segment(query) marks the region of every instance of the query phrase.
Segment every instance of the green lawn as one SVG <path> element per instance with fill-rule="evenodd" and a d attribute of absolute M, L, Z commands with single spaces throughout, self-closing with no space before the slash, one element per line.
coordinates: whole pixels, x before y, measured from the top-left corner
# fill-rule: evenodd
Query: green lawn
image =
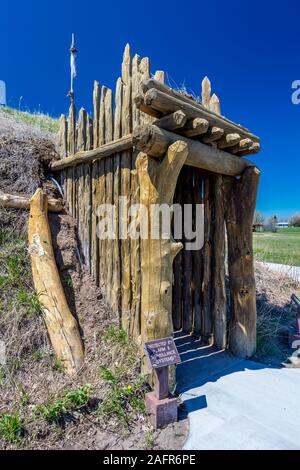
<path fill-rule="evenodd" d="M 2 111 L 14 117 L 18 121 L 22 121 L 26 123 L 40 128 L 51 133 L 57 133 L 59 128 L 59 123 L 58 119 L 52 117 L 41 113 L 33 112 L 32 113 L 23 111 L 19 111 L 15 109 L 8 107 L 1 107 Z"/>
<path fill-rule="evenodd" d="M 300 228 L 289 227 L 280 229 L 275 233 L 271 232 L 262 232 L 254 233 L 254 253 L 257 260 L 291 265 L 300 266 Z"/>

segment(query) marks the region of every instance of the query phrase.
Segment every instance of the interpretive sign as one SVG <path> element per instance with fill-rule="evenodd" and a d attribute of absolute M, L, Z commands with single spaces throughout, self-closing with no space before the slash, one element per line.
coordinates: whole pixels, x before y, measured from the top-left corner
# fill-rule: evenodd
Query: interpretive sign
<path fill-rule="evenodd" d="M 181 362 L 180 357 L 178 353 L 173 337 L 163 338 L 164 339 L 153 340 L 145 343 L 145 350 L 152 368 L 155 369 L 161 368 L 180 363 Z"/>

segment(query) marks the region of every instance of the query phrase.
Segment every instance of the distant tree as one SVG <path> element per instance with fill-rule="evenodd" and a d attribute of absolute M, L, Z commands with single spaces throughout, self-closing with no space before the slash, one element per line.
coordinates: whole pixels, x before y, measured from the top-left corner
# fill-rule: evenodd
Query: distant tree
<path fill-rule="evenodd" d="M 260 212 L 259 211 L 255 211 L 253 224 L 256 225 L 260 225 L 258 224 L 264 225 L 265 219 L 264 215 Z"/>
<path fill-rule="evenodd" d="M 290 218 L 289 223 L 290 225 L 294 227 L 300 227 L 300 213 L 296 213 Z"/>
<path fill-rule="evenodd" d="M 269 218 L 268 219 L 264 227 L 266 229 L 264 230 L 269 230 L 273 232 L 275 232 L 277 231 L 277 227 L 278 219 L 276 215 L 273 216 Z"/>

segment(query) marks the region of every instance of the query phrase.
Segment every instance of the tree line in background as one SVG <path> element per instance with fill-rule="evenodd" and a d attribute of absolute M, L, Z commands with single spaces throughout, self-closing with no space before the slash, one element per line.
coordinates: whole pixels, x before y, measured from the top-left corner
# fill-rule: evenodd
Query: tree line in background
<path fill-rule="evenodd" d="M 254 217 L 254 219 L 253 224 L 255 228 L 260 227 L 266 230 L 276 231 L 277 230 L 279 221 L 277 216 L 275 215 L 268 218 L 264 218 L 266 217 L 261 213 L 262 212 L 256 211 Z M 300 227 L 300 213 L 295 213 L 288 221 L 289 226 L 294 227 Z"/>

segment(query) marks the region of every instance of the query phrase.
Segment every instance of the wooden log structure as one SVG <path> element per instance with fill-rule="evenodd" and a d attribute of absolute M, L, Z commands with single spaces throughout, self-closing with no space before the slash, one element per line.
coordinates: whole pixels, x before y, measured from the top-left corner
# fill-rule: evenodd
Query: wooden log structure
<path fill-rule="evenodd" d="M 203 143 L 182 137 L 182 140 L 188 144 L 188 156 L 186 162 L 189 165 L 225 175 L 234 176 L 240 175 L 247 167 L 255 165 L 246 159 L 241 159 L 216 148 L 203 144 Z M 168 147 L 178 140 L 178 135 L 174 133 L 161 129 L 154 125 L 150 125 L 141 129 L 136 129 L 133 136 L 133 143 L 139 150 L 144 152 L 153 157 L 162 157 L 166 152 Z"/>
<path fill-rule="evenodd" d="M 249 138 L 254 142 L 259 142 L 259 138 L 253 134 L 246 128 L 236 124 L 226 118 L 207 109 L 201 104 L 186 97 L 185 95 L 175 91 L 163 84 L 152 79 L 150 79 L 142 84 L 142 89 L 144 93 L 144 100 L 145 105 L 164 114 L 168 114 L 181 109 L 190 119 L 198 117 L 206 119 L 210 124 L 210 126 L 215 126 L 224 129 L 225 133 L 239 133 L 244 138 Z M 138 102 L 140 97 L 136 97 Z"/>
<path fill-rule="evenodd" d="M 141 332 L 143 341 L 169 336 L 173 332 L 172 319 L 172 267 L 174 258 L 182 248 L 182 243 L 169 239 L 164 239 L 160 231 L 160 237 L 156 239 L 147 238 L 141 240 L 142 297 L 141 302 Z M 169 147 L 167 154 L 161 162 L 151 158 L 146 154 L 140 153 L 137 162 L 137 168 L 141 190 L 141 203 L 147 208 L 150 231 L 153 224 L 151 207 L 152 203 L 163 204 L 172 204 L 175 188 L 180 171 L 186 160 L 188 153 L 187 145 L 179 140 Z"/>
<path fill-rule="evenodd" d="M 42 306 L 44 317 L 51 343 L 56 354 L 68 374 L 75 375 L 82 366 L 84 357 L 84 349 L 77 322 L 70 311 L 66 299 L 55 260 L 52 244 L 51 234 L 47 216 L 48 204 L 47 196 L 39 188 L 32 198 L 30 204 L 29 231 L 29 251 L 31 259 L 33 279 L 35 288 Z"/>
<path fill-rule="evenodd" d="M 260 139 L 246 128 L 221 115 L 221 104 L 207 76 L 202 80 L 201 101 L 184 92 L 172 89 L 164 83 L 165 75 L 162 70 L 151 74 L 149 59 L 136 54 L 132 58 L 130 47 L 126 44 L 120 75 L 116 83 L 114 106 L 111 90 L 95 81 L 93 93 L 93 117 L 80 109 L 77 127 L 75 122 L 76 110 L 74 104 L 70 107 L 68 118 L 61 116 L 58 137 L 58 147 L 61 158 L 50 165 L 51 171 L 60 175 L 67 207 L 78 223 L 78 233 L 85 261 L 109 306 L 119 316 L 119 324 L 140 347 L 143 357 L 143 343 L 148 340 L 170 335 L 178 329 L 193 334 L 221 349 L 229 348 L 233 353 L 248 358 L 255 352 L 255 287 L 253 269 L 252 236 L 252 219 L 259 176 L 256 164 L 244 157 L 260 152 Z M 150 204 L 166 204 L 170 206 L 174 201 L 185 215 L 187 203 L 191 206 L 193 231 L 197 225 L 197 207 L 202 206 L 204 245 L 191 251 L 187 250 L 184 220 L 181 237 L 152 239 L 150 235 L 154 222 Z M 103 217 L 98 211 L 102 204 L 113 204 L 113 217 L 114 239 L 100 238 L 98 230 Z M 148 220 L 148 238 L 141 237 L 141 213 L 129 214 L 128 209 L 141 203 L 146 209 Z M 226 252 L 228 257 L 230 296 L 226 295 Z M 138 230 L 134 239 L 130 235 L 133 226 Z M 148 368 L 143 360 L 144 372 Z M 52 203 L 49 199 L 49 211 Z"/>
<path fill-rule="evenodd" d="M 128 150 L 132 148 L 132 134 L 129 134 L 122 137 L 106 144 L 104 144 L 97 148 L 87 151 L 82 151 L 70 156 L 63 159 L 52 162 L 50 167 L 53 172 L 60 171 L 65 168 L 67 168 L 78 165 L 83 163 L 87 163 L 92 162 L 95 160 L 100 160 L 115 154 L 121 152 Z"/>
<path fill-rule="evenodd" d="M 0 193 L 0 207 L 12 209 L 30 209 L 30 198 L 22 196 L 5 193 Z M 64 208 L 62 199 L 48 198 L 48 210 L 51 212 L 61 212 Z"/>
<path fill-rule="evenodd" d="M 256 203 L 256 198 L 260 172 L 256 167 L 250 167 L 245 170 L 241 178 L 238 180 L 234 178 L 225 178 L 225 200 L 226 206 L 225 213 L 228 238 L 228 264 L 230 285 L 231 307 L 231 320 L 229 328 L 229 347 L 234 354 L 240 357 L 250 358 L 255 352 L 256 348 L 256 300 L 255 287 L 254 264 L 253 260 L 252 227 Z"/>

